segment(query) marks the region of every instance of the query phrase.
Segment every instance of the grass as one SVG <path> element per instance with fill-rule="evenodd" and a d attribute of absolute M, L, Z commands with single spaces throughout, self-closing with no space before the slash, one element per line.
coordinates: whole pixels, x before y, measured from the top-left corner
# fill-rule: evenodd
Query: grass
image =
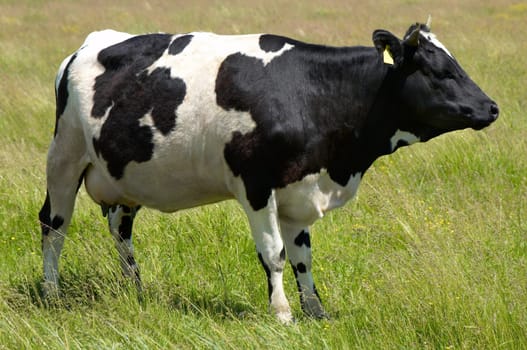
<path fill-rule="evenodd" d="M 518 349 L 527 348 L 527 209 L 525 195 L 527 183 L 526 58 L 527 12 L 524 4 L 504 0 L 488 4 L 477 1 L 324 1 L 294 2 L 278 0 L 264 2 L 238 1 L 160 1 L 138 2 L 73 1 L 3 0 L 0 4 L 0 278 L 0 349 L 65 348 L 159 349 L 172 348 L 255 348 Z M 404 149 L 378 160 L 367 174 L 356 199 L 312 227 L 316 281 L 332 320 L 315 322 L 301 316 L 292 271 L 286 270 L 285 287 L 299 322 L 284 328 L 268 315 L 265 275 L 257 260 L 244 215 L 233 201 L 168 215 L 142 209 L 137 220 L 135 240 L 137 259 L 142 267 L 146 298 L 141 304 L 131 283 L 121 279 L 116 251 L 98 207 L 81 191 L 61 262 L 63 299 L 46 307 L 40 298 L 41 262 L 37 215 L 45 196 L 44 174 L 46 149 L 54 131 L 53 78 L 60 61 L 79 46 L 90 31 L 109 27 L 130 32 L 156 31 L 183 32 L 205 29 L 222 33 L 274 32 L 309 41 L 340 45 L 371 45 L 371 31 L 381 27 L 401 35 L 416 20 L 424 21 L 430 12 L 434 18 L 433 29 L 478 84 L 499 103 L 502 113 L 497 123 L 482 132 L 462 131 Z"/>

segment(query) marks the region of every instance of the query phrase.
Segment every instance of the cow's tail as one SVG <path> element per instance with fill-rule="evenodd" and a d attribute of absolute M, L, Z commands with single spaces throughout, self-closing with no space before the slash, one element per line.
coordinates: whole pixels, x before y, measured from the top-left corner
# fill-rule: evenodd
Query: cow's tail
<path fill-rule="evenodd" d="M 62 63 L 57 74 L 55 82 L 56 111 L 56 121 L 55 125 L 54 136 L 56 136 L 58 127 L 58 123 L 60 118 L 63 114 L 66 108 L 68 101 L 69 94 L 68 90 L 69 74 L 69 70 L 71 65 L 74 61 L 77 56 L 76 52 L 65 59 Z"/>

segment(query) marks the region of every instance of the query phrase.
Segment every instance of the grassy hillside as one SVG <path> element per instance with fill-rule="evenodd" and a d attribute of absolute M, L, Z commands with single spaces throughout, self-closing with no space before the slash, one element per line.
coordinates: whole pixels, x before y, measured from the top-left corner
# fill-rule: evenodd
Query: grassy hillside
<path fill-rule="evenodd" d="M 316 1 L 137 1 L 82 1 L 0 0 L 0 349 L 61 348 L 163 349 L 168 348 L 322 348 L 527 349 L 527 205 L 525 198 L 527 179 L 527 40 L 527 3 L 501 0 L 492 2 L 440 0 Z M 61 262 L 63 299 L 54 306 L 44 306 L 38 292 L 41 279 L 40 233 L 37 216 L 45 196 L 45 155 L 54 130 L 54 75 L 61 60 L 80 46 L 88 32 L 105 28 L 134 32 L 185 32 L 199 30 L 226 33 L 273 32 L 313 42 L 335 45 L 371 45 L 371 31 L 383 27 L 401 36 L 414 21 L 425 21 L 430 12 L 433 17 L 433 30 L 471 76 L 501 106 L 501 119 L 483 132 L 459 131 L 400 151 L 378 160 L 366 175 L 355 201 L 327 216 L 312 228 L 315 278 L 332 320 L 316 322 L 302 317 L 292 272 L 288 269 L 285 278 L 286 290 L 299 322 L 284 328 L 267 314 L 266 278 L 259 264 L 244 215 L 234 201 L 168 215 L 142 209 L 137 219 L 135 245 L 145 284 L 145 301 L 139 304 L 132 284 L 121 278 L 116 251 L 98 207 L 81 191 Z"/>

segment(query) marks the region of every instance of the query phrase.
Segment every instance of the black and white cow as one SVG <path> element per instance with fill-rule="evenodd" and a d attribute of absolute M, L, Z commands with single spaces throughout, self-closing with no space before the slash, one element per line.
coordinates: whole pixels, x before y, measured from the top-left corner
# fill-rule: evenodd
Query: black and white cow
<path fill-rule="evenodd" d="M 385 29 L 373 32 L 374 47 L 331 47 L 304 43 L 288 38 L 269 34 L 225 36 L 209 33 L 132 35 L 109 30 L 90 34 L 80 49 L 62 63 L 56 81 L 56 128 L 47 159 L 47 197 L 39 215 L 43 236 L 44 295 L 58 292 L 58 261 L 72 213 L 77 192 L 83 181 L 91 198 L 102 206 L 118 248 L 124 273 L 140 281 L 131 239 L 134 215 L 141 206 L 169 212 L 234 198 L 241 204 L 248 218 L 259 258 L 267 276 L 271 312 L 285 323 L 292 319 L 291 310 L 283 290 L 282 275 L 287 255 L 294 271 L 304 312 L 313 317 L 326 317 L 312 278 L 309 226 L 328 211 L 342 206 L 354 196 L 365 172 L 378 157 L 394 152 L 397 148 L 419 141 L 426 141 L 445 132 L 466 128 L 481 129 L 497 119 L 499 111 L 497 105 L 470 79 L 447 49 L 438 41 L 426 24 L 411 25 L 402 41 Z"/>

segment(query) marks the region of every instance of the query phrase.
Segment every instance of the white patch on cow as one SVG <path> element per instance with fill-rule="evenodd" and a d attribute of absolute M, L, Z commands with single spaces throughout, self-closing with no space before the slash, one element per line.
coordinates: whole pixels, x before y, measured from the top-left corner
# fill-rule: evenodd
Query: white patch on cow
<path fill-rule="evenodd" d="M 187 62 L 192 67 L 198 65 L 202 68 L 206 67 L 205 63 L 214 63 L 211 68 L 219 67 L 223 60 L 230 55 L 237 53 L 260 59 L 265 66 L 274 59 L 295 46 L 287 43 L 278 51 L 267 52 L 261 49 L 259 41 L 261 34 L 233 35 L 220 35 L 212 33 L 199 32 L 195 32 L 184 35 L 192 35 L 192 39 L 182 52 L 176 55 L 170 55 L 168 48 L 159 59 L 146 69 L 150 75 L 156 68 L 161 67 L 175 69 L 177 73 L 173 73 L 172 77 L 180 77 L 182 72 L 177 71 L 177 66 L 182 65 L 182 61 Z M 192 70 L 187 68 L 193 76 L 197 75 Z M 183 35 L 174 35 L 173 40 Z M 202 70 L 199 77 L 203 77 Z M 214 79 L 217 74 L 213 74 Z M 217 70 L 213 72 L 217 73 Z"/>
<path fill-rule="evenodd" d="M 92 133 L 94 138 L 99 139 L 101 130 L 103 125 L 106 121 L 111 111 L 114 106 L 114 103 L 112 102 L 111 106 L 109 106 L 102 117 L 98 118 L 89 118 L 89 122 Z M 85 136 L 88 137 L 88 135 Z"/>
<path fill-rule="evenodd" d="M 170 55 L 167 51 L 147 69 L 150 73 L 157 68 L 170 68 L 171 77 L 182 79 L 186 87 L 186 94 L 183 101 L 174 112 L 177 116 L 174 130 L 165 136 L 155 128 L 150 112 L 140 119 L 140 125 L 152 127 L 154 147 L 152 159 L 145 163 L 130 162 L 125 169 L 125 176 L 120 180 L 121 186 L 143 204 L 164 211 L 171 211 L 232 198 L 234 177 L 223 156 L 223 148 L 232 138 L 234 130 L 243 134 L 253 131 L 256 125 L 249 112 L 231 110 L 227 111 L 216 104 L 215 84 L 218 70 L 225 57 L 236 52 L 248 42 L 258 42 L 258 36 L 219 36 L 207 33 L 191 33 L 193 38 L 183 51 L 176 55 Z M 159 169 L 170 169 L 166 176 L 158 176 Z"/>
<path fill-rule="evenodd" d="M 81 48 L 77 53 L 77 56 L 69 68 L 69 77 L 70 85 L 68 101 L 68 106 L 72 104 L 76 106 L 74 109 L 81 116 L 72 115 L 71 119 L 80 119 L 82 123 L 87 145 L 92 145 L 92 137 L 98 138 L 103 124 L 106 120 L 113 105 L 109 107 L 101 118 L 92 118 L 91 115 L 93 104 L 94 89 L 93 88 L 95 78 L 104 72 L 104 67 L 98 62 L 97 57 L 100 51 L 105 48 L 133 37 L 131 34 L 109 30 L 104 30 L 91 33 L 87 37 Z M 64 61 L 59 72 L 61 76 L 68 61 Z M 68 118 L 68 108 L 65 113 L 65 118 Z M 74 86 L 73 90 L 70 86 Z"/>
<path fill-rule="evenodd" d="M 284 52 L 289 50 L 294 47 L 294 46 L 288 43 L 286 43 L 281 49 L 275 52 L 266 52 L 256 57 L 260 58 L 263 62 L 264 66 L 271 62 L 272 60 L 273 59 L 283 54 Z"/>
<path fill-rule="evenodd" d="M 411 133 L 407 131 L 403 131 L 398 129 L 395 133 L 390 139 L 391 147 L 392 151 L 394 151 L 400 141 L 404 141 L 405 142 L 409 145 L 414 143 L 420 141 L 420 138 L 412 133 Z"/>
<path fill-rule="evenodd" d="M 212 59 L 217 60 L 218 68 L 225 58 L 232 54 L 239 53 L 262 60 L 264 66 L 271 62 L 275 58 L 294 47 L 294 45 L 287 43 L 279 50 L 274 52 L 267 52 L 261 49 L 259 42 L 260 34 L 236 35 L 218 35 L 213 33 L 201 32 L 195 32 L 184 35 L 193 35 L 192 40 L 184 49 L 181 53 L 174 55 L 169 54 L 168 48 L 160 58 L 146 69 L 150 75 L 157 67 L 166 67 L 170 68 L 174 67 L 174 63 L 182 60 L 182 57 L 187 57 L 193 66 L 199 65 L 201 69 L 206 66 L 203 64 Z M 183 35 L 176 35 L 172 38 L 174 40 Z M 171 76 L 173 77 L 181 75 L 179 73 Z M 201 70 L 200 77 L 203 77 Z M 215 79 L 216 74 L 212 75 Z"/>
<path fill-rule="evenodd" d="M 154 126 L 154 124 L 153 119 L 151 114 L 152 110 L 139 119 L 139 124 L 142 128 L 142 126 L 147 126 L 153 128 Z"/>
<path fill-rule="evenodd" d="M 362 177 L 362 173 L 356 173 L 352 175 L 346 185 L 342 186 L 334 182 L 330 177 L 326 169 L 322 169 L 320 173 L 307 175 L 302 180 L 289 185 L 282 189 L 276 190 L 280 216 L 282 220 L 293 222 L 306 228 L 318 219 L 323 217 L 326 212 L 344 205 L 355 196 Z"/>
<path fill-rule="evenodd" d="M 127 164 L 122 178 L 117 182 L 105 174 L 117 192 L 130 201 L 141 203 L 147 206 L 168 212 L 231 198 L 236 181 L 222 154 L 226 143 L 230 142 L 235 131 L 245 135 L 257 126 L 249 113 L 224 109 L 217 105 L 215 87 L 217 74 L 222 63 L 229 55 L 238 53 L 261 59 L 265 65 L 293 46 L 287 45 L 277 52 L 266 52 L 259 47 L 259 35 L 223 36 L 210 33 L 189 33 L 194 37 L 178 55 L 170 55 L 167 48 L 163 55 L 147 69 L 149 73 L 158 68 L 169 68 L 172 78 L 182 79 L 186 87 L 186 96 L 175 112 L 177 116 L 174 130 L 165 136 L 155 128 L 150 112 L 140 118 L 140 124 L 152 128 L 154 146 L 152 158 L 146 162 L 131 162 Z M 102 170 L 107 169 L 105 161 L 97 157 L 93 149 L 93 137 L 98 138 L 102 127 L 112 107 L 100 118 L 93 118 L 91 114 L 94 94 L 94 79 L 105 71 L 96 56 L 105 48 L 133 37 L 133 35 L 109 30 L 90 34 L 70 69 L 71 86 L 70 97 L 77 107 L 73 108 L 80 116 L 69 118 L 81 121 L 91 161 L 95 167 Z M 160 170 L 170 169 L 161 176 Z"/>
<path fill-rule="evenodd" d="M 94 48 L 96 47 L 101 48 L 105 48 L 116 43 L 123 41 L 135 35 L 123 32 L 116 31 L 111 29 L 105 29 L 107 30 L 95 31 L 89 34 L 86 38 L 81 48 L 88 47 Z"/>
<path fill-rule="evenodd" d="M 421 35 L 423 36 L 435 46 L 443 50 L 446 54 L 452 58 L 453 58 L 453 56 L 449 51 L 437 38 L 435 34 L 427 32 L 421 31 Z"/>

